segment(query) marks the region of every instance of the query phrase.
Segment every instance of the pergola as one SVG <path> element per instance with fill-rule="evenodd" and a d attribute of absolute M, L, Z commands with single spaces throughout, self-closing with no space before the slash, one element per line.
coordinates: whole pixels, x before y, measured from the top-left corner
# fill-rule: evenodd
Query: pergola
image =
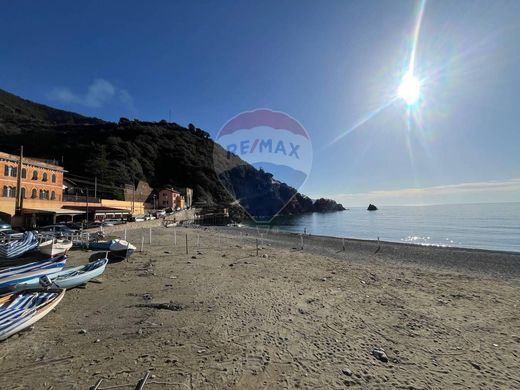
<path fill-rule="evenodd" d="M 34 217 L 35 221 L 37 216 L 43 216 L 47 217 L 52 218 L 52 224 L 55 224 L 57 217 L 62 216 L 66 216 L 70 217 L 70 221 L 73 221 L 74 216 L 85 214 L 83 211 L 67 209 L 59 208 L 25 208 L 21 210 L 21 214 L 25 216 L 26 220 L 28 216 Z M 33 225 L 33 223 L 30 224 Z"/>

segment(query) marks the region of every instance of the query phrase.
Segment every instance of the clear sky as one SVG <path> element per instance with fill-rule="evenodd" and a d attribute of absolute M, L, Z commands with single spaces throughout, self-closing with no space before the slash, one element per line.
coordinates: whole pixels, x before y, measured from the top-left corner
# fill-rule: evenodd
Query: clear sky
<path fill-rule="evenodd" d="M 401 99 L 389 104 L 408 66 L 420 5 L 419 1 L 290 1 L 87 1 L 2 1 L 0 20 L 0 88 L 35 101 L 113 121 L 122 116 L 147 120 L 167 119 L 171 109 L 172 120 L 184 125 L 191 122 L 214 135 L 227 120 L 243 111 L 264 107 L 285 112 L 298 120 L 311 135 L 314 148 L 313 170 L 301 191 L 315 197 L 325 195 L 341 200 L 348 206 L 373 202 L 396 204 L 511 201 L 520 200 L 520 102 L 520 1 L 426 1 L 417 46 L 414 72 L 422 82 L 420 102 L 413 109 L 413 121 L 407 119 L 407 106 Z M 378 107 L 387 106 L 370 117 Z"/>

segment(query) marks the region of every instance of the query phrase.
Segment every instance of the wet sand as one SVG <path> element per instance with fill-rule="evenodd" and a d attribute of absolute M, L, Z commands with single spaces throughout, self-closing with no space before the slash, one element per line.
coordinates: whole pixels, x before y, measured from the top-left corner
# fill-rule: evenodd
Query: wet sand
<path fill-rule="evenodd" d="M 127 261 L 111 264 L 98 283 L 89 283 L 86 288 L 69 290 L 58 308 L 28 330 L 0 344 L 0 371 L 3 389 L 86 389 L 102 377 L 101 388 L 133 388 L 148 369 L 152 373 L 145 389 L 279 389 L 288 388 L 329 389 L 350 387 L 368 389 L 466 389 L 470 388 L 509 389 L 520 388 L 520 254 L 456 249 L 418 247 L 409 245 L 348 240 L 343 251 L 341 239 L 305 236 L 303 251 L 299 235 L 270 232 L 261 236 L 253 229 L 224 228 L 198 229 L 175 228 L 178 243 L 174 246 L 174 228 L 153 228 L 152 244 L 148 244 L 148 230 L 128 230 L 128 237 L 139 249 L 142 235 L 146 237 L 144 252 L 135 254 Z M 96 253 L 77 250 L 70 253 L 70 265 L 84 263 Z M 371 354 L 374 348 L 383 348 L 389 361 L 380 361 Z M 187 233 L 190 253 L 184 250 Z M 256 256 L 256 240 L 260 247 Z"/>

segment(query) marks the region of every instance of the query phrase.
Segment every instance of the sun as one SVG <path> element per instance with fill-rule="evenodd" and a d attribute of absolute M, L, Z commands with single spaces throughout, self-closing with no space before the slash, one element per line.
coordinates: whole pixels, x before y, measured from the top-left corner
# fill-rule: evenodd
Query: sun
<path fill-rule="evenodd" d="M 418 79 L 409 71 L 402 79 L 397 92 L 398 97 L 402 98 L 408 105 L 413 105 L 418 101 L 420 94 L 420 83 Z"/>

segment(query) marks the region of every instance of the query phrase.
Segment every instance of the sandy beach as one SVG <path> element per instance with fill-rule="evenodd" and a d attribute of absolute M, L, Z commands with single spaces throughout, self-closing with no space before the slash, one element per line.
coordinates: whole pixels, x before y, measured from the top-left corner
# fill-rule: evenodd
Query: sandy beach
<path fill-rule="evenodd" d="M 520 254 L 459 249 L 437 248 L 354 240 L 343 240 L 323 237 L 303 237 L 303 251 L 300 236 L 241 228 L 171 228 L 155 227 L 151 245 L 148 230 L 128 230 L 128 238 L 140 249 L 141 237 L 145 237 L 144 251 L 136 253 L 127 261 L 111 264 L 98 282 L 68 291 L 60 305 L 32 328 L 0 343 L 1 388 L 15 389 L 87 389 L 103 377 L 100 389 L 133 388 L 148 369 L 151 374 L 145 389 L 329 389 L 350 387 L 364 389 L 520 389 Z M 81 264 L 96 256 L 94 252 L 70 251 L 70 265 Z M 383 349 L 388 360 L 377 358 L 374 349 Z M 188 236 L 188 255 L 184 246 Z M 178 241 L 174 246 L 174 230 Z"/>

